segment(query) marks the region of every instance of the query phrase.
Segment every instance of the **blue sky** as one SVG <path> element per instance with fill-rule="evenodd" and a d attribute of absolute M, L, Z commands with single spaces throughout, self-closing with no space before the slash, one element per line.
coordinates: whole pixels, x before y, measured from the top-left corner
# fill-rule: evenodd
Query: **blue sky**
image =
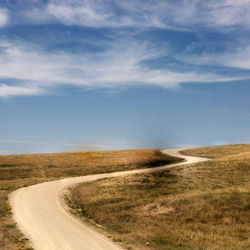
<path fill-rule="evenodd" d="M 1 0 L 0 5 L 0 154 L 116 149 L 182 147 L 250 142 L 250 0 L 226 0 L 200 1 L 196 0 L 176 1 L 83 1 L 75 0 L 27 1 Z"/>

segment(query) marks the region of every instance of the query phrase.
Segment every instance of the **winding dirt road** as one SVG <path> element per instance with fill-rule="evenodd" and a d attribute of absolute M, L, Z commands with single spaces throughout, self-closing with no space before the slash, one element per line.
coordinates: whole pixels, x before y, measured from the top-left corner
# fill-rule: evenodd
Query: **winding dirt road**
<path fill-rule="evenodd" d="M 32 246 L 37 250 L 92 250 L 105 249 L 109 250 L 122 248 L 113 243 L 112 241 L 93 229 L 93 227 L 77 219 L 68 212 L 65 208 L 65 204 L 62 197 L 66 189 L 73 185 L 83 182 L 87 182 L 97 180 L 103 178 L 107 178 L 127 175 L 131 174 L 146 173 L 167 169 L 186 164 L 205 161 L 208 160 L 205 158 L 193 157 L 180 154 L 178 149 L 170 149 L 161 151 L 167 154 L 179 157 L 184 159 L 187 161 L 179 163 L 153 168 L 103 174 L 90 175 L 86 176 L 69 178 L 43 183 L 19 189 L 10 194 L 9 200 L 12 208 L 14 218 L 21 230 L 31 242 Z"/>

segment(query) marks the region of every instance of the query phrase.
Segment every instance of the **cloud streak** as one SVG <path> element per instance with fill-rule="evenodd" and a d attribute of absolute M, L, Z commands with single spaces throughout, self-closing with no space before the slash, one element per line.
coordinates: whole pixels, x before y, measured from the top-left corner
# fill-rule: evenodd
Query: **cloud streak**
<path fill-rule="evenodd" d="M 98 0 L 93 1 L 65 0 L 51 0 L 46 5 L 35 7 L 23 13 L 25 18 L 37 23 L 52 23 L 57 22 L 69 25 L 76 25 L 92 27 L 152 27 L 166 29 L 183 29 L 190 30 L 198 28 L 196 27 L 224 28 L 241 25 L 246 28 L 250 29 L 250 2 L 247 0 L 240 0 L 236 1 L 232 0 L 205 1 L 195 0 L 189 1 L 185 0 L 177 1 L 158 1 L 156 5 L 154 1 L 110 1 L 108 3 Z"/>
<path fill-rule="evenodd" d="M 38 47 L 27 43 L 4 41 L 0 43 L 1 52 L 0 57 L 0 79 L 5 79 L 4 83 L 0 84 L 0 97 L 4 97 L 28 95 L 39 95 L 47 93 L 64 86 L 72 86 L 80 88 L 117 88 L 125 86 L 144 85 L 148 85 L 159 86 L 165 88 L 177 88 L 181 83 L 192 82 L 217 82 L 241 79 L 242 78 L 231 78 L 221 75 L 210 73 L 200 73 L 196 71 L 186 71 L 178 72 L 167 68 L 161 69 L 155 69 L 148 66 L 146 62 L 153 59 L 157 59 L 162 56 L 166 56 L 170 52 L 156 48 L 150 43 L 136 41 L 131 39 L 123 41 L 113 41 L 109 43 L 106 50 L 98 53 L 90 53 L 86 52 L 75 54 L 68 52 L 51 52 L 45 51 Z M 5 83 L 9 80 L 15 80 L 15 85 Z"/>
<path fill-rule="evenodd" d="M 8 11 L 5 9 L 1 9 L 0 7 L 0 27 L 3 27 L 7 25 L 9 17 L 8 19 Z"/>
<path fill-rule="evenodd" d="M 211 66 L 211 65 L 215 66 L 219 66 L 236 68 L 246 70 L 250 70 L 250 60 L 249 62 L 250 54 L 250 46 L 246 45 L 244 46 L 239 46 L 235 48 L 231 48 L 231 47 L 224 52 L 211 53 L 203 52 L 204 53 L 198 55 L 194 53 L 192 53 L 192 51 L 187 54 L 183 54 L 180 56 L 176 56 L 176 60 L 177 59 L 185 63 L 200 65 Z"/>
<path fill-rule="evenodd" d="M 55 145 L 71 147 L 78 147 L 76 148 L 83 147 L 90 147 L 94 148 L 105 147 L 104 145 L 99 145 L 85 144 L 81 144 L 63 143 L 57 143 L 38 141 L 19 140 L 4 139 L 0 139 L 0 142 L 4 143 L 19 144 L 29 144 L 46 145 L 51 145 L 51 144 Z"/>
<path fill-rule="evenodd" d="M 216 54 L 203 52 L 197 55 L 179 52 L 174 55 L 173 51 L 165 46 L 155 44 L 134 38 L 129 39 L 130 32 L 120 28 L 134 27 L 141 32 L 146 28 L 155 28 L 181 30 L 192 30 L 206 27 L 219 29 L 223 31 L 240 25 L 250 29 L 250 2 L 246 0 L 232 1 L 233 0 L 201 1 L 196 0 L 188 1 L 161 1 L 156 4 L 152 1 L 111 1 L 107 4 L 99 0 L 92 1 L 66 0 L 51 0 L 45 3 L 36 0 L 26 8 L 16 8 L 11 14 L 5 9 L 0 9 L 0 27 L 6 26 L 8 22 L 13 25 L 23 22 L 27 24 L 58 23 L 69 26 L 73 25 L 98 28 L 106 27 L 115 29 L 109 42 L 100 40 L 98 45 L 101 50 L 93 53 L 87 50 L 76 52 L 70 51 L 66 48 L 60 51 L 47 50 L 31 43 L 9 40 L 1 37 L 0 48 L 0 97 L 24 96 L 41 95 L 54 93 L 60 88 L 67 86 L 77 87 L 81 89 L 92 88 L 117 88 L 136 85 L 157 86 L 165 88 L 178 88 L 181 84 L 190 82 L 195 83 L 221 82 L 247 79 L 241 76 L 237 77 L 229 77 L 225 74 L 218 74 L 208 69 L 202 70 L 200 66 L 207 66 L 214 65 L 244 69 L 250 69 L 249 59 L 250 53 L 250 48 L 247 46 L 222 52 L 217 51 Z M 163 63 L 160 68 L 152 68 L 149 62 L 158 60 L 163 57 L 169 58 L 176 67 Z M 29 3 L 24 1 L 19 3 L 19 7 Z M 94 40 L 85 36 L 89 43 Z M 119 35 L 119 30 L 124 35 Z M 194 42 L 193 47 L 198 46 Z"/>
<path fill-rule="evenodd" d="M 108 148 L 110 147 L 106 145 L 86 144 L 76 144 L 74 143 L 56 142 L 34 141 L 26 140 L 1 139 L 0 138 L 0 143 L 6 147 L 14 146 L 17 150 L 1 150 L 0 148 L 0 155 L 3 154 L 9 154 L 32 153 L 42 152 L 47 153 L 51 152 L 52 147 L 53 148 L 52 152 L 56 152 L 73 151 L 73 152 L 78 151 L 88 151 L 99 150 Z M 32 144 L 32 150 L 28 147 L 31 147 Z"/>
<path fill-rule="evenodd" d="M 43 90 L 38 88 L 39 87 L 27 86 L 9 86 L 6 84 L 0 84 L 0 97 L 5 97 L 20 96 L 24 96 L 39 95 L 43 94 Z"/>
<path fill-rule="evenodd" d="M 44 153 L 46 152 L 50 152 L 49 148 L 47 147 L 52 148 L 57 152 L 68 151 L 73 152 L 82 151 L 105 150 L 118 150 L 132 148 L 137 148 L 141 144 L 137 141 L 132 143 L 127 141 L 128 140 L 118 140 L 114 141 L 112 140 L 108 140 L 104 142 L 106 144 L 99 144 L 77 143 L 58 142 L 40 141 L 36 140 L 4 139 L 0 139 L 0 144 L 1 142 L 4 146 L 15 144 L 13 145 L 17 146 L 17 151 L 9 150 L 4 150 L 0 149 L 0 155 L 3 154 L 12 154 L 27 153 L 25 149 L 26 148 L 30 146 L 28 145 L 33 145 L 33 153 L 37 152 L 41 152 L 41 148 Z M 18 145 L 20 145 L 21 143 L 22 147 L 21 152 Z"/>

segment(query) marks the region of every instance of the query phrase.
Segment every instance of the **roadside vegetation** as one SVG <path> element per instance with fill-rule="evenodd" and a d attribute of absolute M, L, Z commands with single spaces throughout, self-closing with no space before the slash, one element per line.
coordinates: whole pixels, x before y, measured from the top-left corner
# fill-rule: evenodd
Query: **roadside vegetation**
<path fill-rule="evenodd" d="M 57 179 L 78 176 L 101 173 L 121 171 L 158 166 L 180 161 L 180 159 L 163 154 L 158 150 L 153 150 L 134 150 L 112 151 L 85 152 L 73 153 L 47 154 L 18 155 L 4 156 L 0 156 L 0 249 L 30 249 L 28 241 L 17 228 L 15 223 L 12 218 L 11 209 L 8 203 L 8 194 L 16 189 L 38 183 Z"/>
<path fill-rule="evenodd" d="M 250 145 L 228 145 L 230 146 L 207 147 L 186 150 L 182 153 L 190 155 L 212 157 L 211 161 L 181 166 L 167 170 L 152 173 L 98 180 L 94 182 L 84 183 L 74 187 L 66 199 L 73 212 L 84 220 L 90 222 L 109 237 L 118 242 L 128 249 L 235 249 L 250 249 L 249 235 L 250 231 Z"/>

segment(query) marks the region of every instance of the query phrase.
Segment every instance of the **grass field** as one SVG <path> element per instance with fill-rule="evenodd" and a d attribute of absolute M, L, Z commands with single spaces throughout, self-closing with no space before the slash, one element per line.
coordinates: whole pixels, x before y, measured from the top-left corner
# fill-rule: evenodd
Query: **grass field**
<path fill-rule="evenodd" d="M 12 250 L 19 249 L 28 249 L 28 240 L 20 233 L 11 217 L 11 210 L 8 204 L 8 194 L 12 191 L 18 188 L 46 181 L 68 177 L 119 171 L 150 167 L 162 165 L 179 161 L 180 159 L 165 155 L 157 150 L 128 150 L 124 151 L 108 151 L 76 153 L 46 154 L 19 155 L 5 156 L 0 156 L 0 249 L 8 249 Z"/>
<path fill-rule="evenodd" d="M 159 172 L 108 179 L 78 185 L 71 190 L 71 195 L 67 197 L 70 206 L 76 215 L 99 226 L 107 235 L 129 249 L 241 249 L 250 249 L 249 237 L 250 233 L 250 153 L 250 145 L 231 145 L 229 146 L 207 147 L 187 150 L 183 153 L 200 156 L 213 157 L 211 161 L 179 167 Z"/>

